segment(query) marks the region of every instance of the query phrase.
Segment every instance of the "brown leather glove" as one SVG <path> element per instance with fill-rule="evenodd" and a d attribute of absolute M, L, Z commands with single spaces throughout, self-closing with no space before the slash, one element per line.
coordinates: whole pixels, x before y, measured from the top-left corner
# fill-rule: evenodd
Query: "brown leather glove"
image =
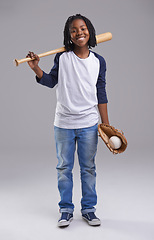
<path fill-rule="evenodd" d="M 127 143 L 128 144 L 123 132 L 120 130 L 114 128 L 114 127 L 107 124 L 101 123 L 103 124 L 99 124 L 98 127 L 99 136 L 102 138 L 106 145 L 113 154 L 116 154 L 121 153 L 125 151 L 127 147 Z M 109 142 L 110 137 L 113 137 L 111 136 L 116 136 L 120 138 L 122 143 L 120 147 L 121 148 L 115 149 L 113 149 Z"/>

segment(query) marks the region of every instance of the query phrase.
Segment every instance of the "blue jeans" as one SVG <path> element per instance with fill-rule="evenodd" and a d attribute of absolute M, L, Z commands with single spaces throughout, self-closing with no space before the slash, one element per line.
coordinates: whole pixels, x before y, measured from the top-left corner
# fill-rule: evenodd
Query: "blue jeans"
<path fill-rule="evenodd" d="M 91 127 L 78 129 L 67 129 L 55 127 L 54 128 L 56 147 L 58 162 L 56 169 L 58 174 L 58 188 L 60 193 L 61 201 L 59 202 L 60 212 L 66 212 L 73 213 L 74 208 L 74 204 L 72 202 L 72 194 L 73 184 L 72 171 L 74 164 L 74 155 L 76 148 L 77 144 L 77 151 L 80 168 L 81 184 L 82 188 L 81 211 L 84 214 L 90 212 L 96 212 L 94 207 L 97 203 L 97 197 L 95 188 L 96 182 L 95 159 L 97 149 L 98 137 L 97 124 Z"/>

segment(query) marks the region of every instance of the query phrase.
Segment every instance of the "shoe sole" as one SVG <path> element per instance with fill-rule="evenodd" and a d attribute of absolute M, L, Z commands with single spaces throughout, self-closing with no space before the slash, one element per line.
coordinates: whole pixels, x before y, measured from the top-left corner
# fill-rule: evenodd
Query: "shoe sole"
<path fill-rule="evenodd" d="M 69 221 L 63 220 L 65 221 L 61 220 L 63 221 L 58 222 L 58 227 L 65 227 L 69 226 L 71 222 L 73 219 L 73 217 L 72 219 L 71 217 Z"/>
<path fill-rule="evenodd" d="M 87 220 L 86 218 L 82 216 L 83 219 L 91 226 L 100 226 L 101 225 L 101 221 L 100 220 L 96 220 L 95 222 L 95 220 L 91 221 Z"/>

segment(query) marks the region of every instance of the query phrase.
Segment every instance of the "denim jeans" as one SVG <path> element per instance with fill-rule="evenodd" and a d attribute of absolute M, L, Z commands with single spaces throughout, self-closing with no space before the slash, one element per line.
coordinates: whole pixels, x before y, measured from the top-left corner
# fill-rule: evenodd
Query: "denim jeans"
<path fill-rule="evenodd" d="M 95 186 L 96 185 L 95 156 L 96 155 L 98 139 L 97 124 L 91 127 L 78 129 L 69 129 L 59 128 L 55 126 L 54 128 L 56 147 L 58 162 L 56 169 L 57 169 L 58 179 L 58 188 L 60 193 L 61 201 L 59 202 L 60 212 L 66 212 L 73 213 L 74 208 L 74 204 L 72 202 L 72 196 L 73 182 L 72 171 L 74 164 L 74 155 L 77 145 L 77 151 L 80 168 L 80 172 L 82 191 L 81 208 L 81 212 L 84 214 L 90 212 L 96 212 L 94 207 L 97 203 L 97 198 Z"/>

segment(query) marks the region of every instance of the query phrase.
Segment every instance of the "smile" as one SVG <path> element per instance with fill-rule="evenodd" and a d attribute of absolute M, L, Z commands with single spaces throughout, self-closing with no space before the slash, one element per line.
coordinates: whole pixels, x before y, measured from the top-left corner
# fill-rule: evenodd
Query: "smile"
<path fill-rule="evenodd" d="M 81 39 L 81 41 L 85 39 L 85 37 L 79 37 L 76 39 L 80 41 Z"/>

